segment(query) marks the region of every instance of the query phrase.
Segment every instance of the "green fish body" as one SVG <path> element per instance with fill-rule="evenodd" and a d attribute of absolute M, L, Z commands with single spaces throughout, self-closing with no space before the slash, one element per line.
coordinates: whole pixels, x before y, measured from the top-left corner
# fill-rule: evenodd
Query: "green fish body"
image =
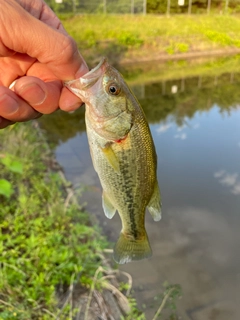
<path fill-rule="evenodd" d="M 86 114 L 85 114 L 87 133 L 93 165 L 99 177 L 103 190 L 102 200 L 104 213 L 110 220 L 118 210 L 122 223 L 122 229 L 118 240 L 114 248 L 114 260 L 121 264 L 150 257 L 152 253 L 144 223 L 145 219 L 145 212 L 147 207 L 155 222 L 161 219 L 161 207 L 160 194 L 156 175 L 157 165 L 157 157 L 151 133 L 141 106 L 122 78 L 119 72 L 103 60 L 99 65 L 80 79 L 67 82 L 66 86 L 86 103 Z"/>

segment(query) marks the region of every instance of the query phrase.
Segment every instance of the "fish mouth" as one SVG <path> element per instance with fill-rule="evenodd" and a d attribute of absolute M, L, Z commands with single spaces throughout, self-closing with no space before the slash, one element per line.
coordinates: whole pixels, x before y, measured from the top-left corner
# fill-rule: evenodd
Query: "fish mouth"
<path fill-rule="evenodd" d="M 77 79 L 64 82 L 64 85 L 72 92 L 79 97 L 82 98 L 85 96 L 84 91 L 93 86 L 106 71 L 109 65 L 106 58 L 105 57 L 101 59 L 101 60 L 97 66 L 83 76 Z"/>

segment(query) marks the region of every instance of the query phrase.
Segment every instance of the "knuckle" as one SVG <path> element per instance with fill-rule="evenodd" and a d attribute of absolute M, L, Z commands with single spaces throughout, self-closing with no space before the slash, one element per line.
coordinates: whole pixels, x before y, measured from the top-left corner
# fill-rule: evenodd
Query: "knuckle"
<path fill-rule="evenodd" d="M 63 40 L 62 47 L 63 48 L 60 54 L 62 59 L 63 60 L 67 61 L 67 62 L 72 60 L 72 59 L 78 50 L 77 45 L 73 39 L 69 36 L 65 36 Z"/>

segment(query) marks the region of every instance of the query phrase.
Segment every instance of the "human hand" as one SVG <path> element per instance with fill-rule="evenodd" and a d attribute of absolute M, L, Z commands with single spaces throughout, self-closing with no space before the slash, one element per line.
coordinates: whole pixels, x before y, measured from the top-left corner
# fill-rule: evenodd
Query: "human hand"
<path fill-rule="evenodd" d="M 41 0 L 0 0 L 0 102 L 0 129 L 5 127 L 15 122 L 25 121 L 39 117 L 42 114 L 48 114 L 53 112 L 59 108 L 66 111 L 72 111 L 78 108 L 82 104 L 81 100 L 64 87 L 62 81 L 67 80 L 72 80 L 81 76 L 88 71 L 87 65 L 79 53 L 75 42 L 65 31 L 60 21 L 48 6 Z"/>

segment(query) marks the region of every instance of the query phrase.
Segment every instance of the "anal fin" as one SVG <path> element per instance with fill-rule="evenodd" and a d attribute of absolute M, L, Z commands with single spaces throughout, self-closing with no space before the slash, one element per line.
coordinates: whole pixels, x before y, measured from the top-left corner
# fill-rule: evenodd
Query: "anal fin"
<path fill-rule="evenodd" d="M 149 211 L 152 216 L 154 221 L 159 221 L 161 218 L 161 199 L 159 187 L 157 181 L 157 179 L 154 186 L 154 190 L 151 198 L 149 202 L 147 207 Z"/>
<path fill-rule="evenodd" d="M 103 190 L 102 199 L 102 204 L 105 215 L 107 218 L 111 219 L 114 215 L 116 211 L 115 207 L 113 206 L 108 197 L 106 193 Z"/>

